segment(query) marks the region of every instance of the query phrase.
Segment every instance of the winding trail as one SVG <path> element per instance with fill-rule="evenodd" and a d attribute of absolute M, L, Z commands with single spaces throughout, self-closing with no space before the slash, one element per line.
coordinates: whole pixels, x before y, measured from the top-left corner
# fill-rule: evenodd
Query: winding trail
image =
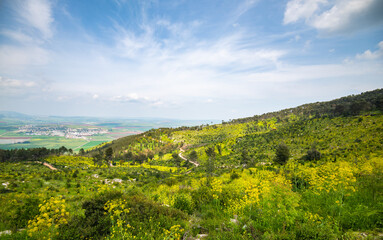
<path fill-rule="evenodd" d="M 52 170 L 57 171 L 58 169 L 54 167 L 50 164 L 46 162 L 35 161 L 35 162 L 43 165 L 47 167 Z"/>
<path fill-rule="evenodd" d="M 197 167 L 200 165 L 198 162 L 192 161 L 188 159 L 182 155 L 182 152 L 186 151 L 181 147 L 180 150 L 179 157 L 184 160 L 187 161 L 191 162 L 193 164 Z"/>

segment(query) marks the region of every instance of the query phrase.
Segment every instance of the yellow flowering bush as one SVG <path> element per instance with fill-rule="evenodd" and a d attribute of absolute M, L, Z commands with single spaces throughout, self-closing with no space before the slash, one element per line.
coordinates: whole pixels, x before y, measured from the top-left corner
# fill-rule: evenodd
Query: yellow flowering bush
<path fill-rule="evenodd" d="M 298 177 L 308 182 L 310 188 L 314 193 L 318 195 L 325 192 L 325 193 L 341 191 L 350 191 L 355 192 L 355 186 L 356 178 L 354 174 L 354 168 L 351 163 L 343 161 L 332 163 L 334 162 L 328 162 L 318 166 L 314 167 L 309 167 L 307 164 L 303 165 L 295 163 L 296 164 L 289 164 L 285 167 L 291 172 L 289 177 L 293 178 L 293 175 Z"/>
<path fill-rule="evenodd" d="M 222 193 L 222 181 L 215 178 L 211 181 L 211 185 L 213 196 L 214 199 L 218 199 L 220 194 Z"/>
<path fill-rule="evenodd" d="M 61 197 L 51 197 L 50 199 L 43 201 L 43 203 L 39 205 L 39 214 L 32 220 L 28 222 L 27 232 L 30 237 L 35 236 L 33 237 L 43 236 L 50 239 L 53 235 L 58 234 L 57 229 L 60 225 L 67 224 L 69 217 L 69 213 L 66 209 L 67 207 L 65 201 L 65 199 L 61 199 Z"/>
<path fill-rule="evenodd" d="M 179 225 L 173 225 L 169 230 L 165 229 L 164 230 L 163 239 L 166 240 L 178 240 L 182 239 L 184 231 L 184 229 Z"/>
<path fill-rule="evenodd" d="M 113 200 L 109 200 L 105 205 L 104 208 L 106 212 L 104 213 L 109 215 L 112 224 L 110 236 L 107 238 L 112 239 L 131 239 L 136 238 L 131 234 L 132 233 L 128 230 L 133 227 L 124 219 L 126 219 L 126 215 L 129 214 L 129 208 L 127 208 L 127 203 L 125 199 L 117 199 Z"/>

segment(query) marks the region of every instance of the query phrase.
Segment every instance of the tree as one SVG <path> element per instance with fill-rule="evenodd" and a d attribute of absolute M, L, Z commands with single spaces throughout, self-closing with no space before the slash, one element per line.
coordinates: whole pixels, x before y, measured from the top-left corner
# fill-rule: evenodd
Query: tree
<path fill-rule="evenodd" d="M 102 155 L 99 153 L 97 153 L 97 154 L 93 156 L 93 161 L 94 165 L 101 166 L 102 164 Z"/>
<path fill-rule="evenodd" d="M 206 164 L 206 171 L 208 175 L 209 176 L 211 177 L 213 175 L 215 167 L 214 163 L 216 154 L 214 150 L 214 147 L 210 147 L 205 150 L 205 151 L 208 157 L 208 160 Z"/>
<path fill-rule="evenodd" d="M 276 151 L 276 155 L 274 161 L 274 162 L 278 164 L 283 165 L 287 162 L 290 156 L 290 153 L 288 147 L 285 143 L 281 143 L 277 146 Z"/>
<path fill-rule="evenodd" d="M 154 156 L 154 153 L 151 151 L 147 153 L 147 157 L 149 160 L 153 160 Z"/>
<path fill-rule="evenodd" d="M 181 163 L 181 159 L 177 153 L 175 151 L 172 155 L 173 158 L 178 168 L 179 168 Z"/>
<path fill-rule="evenodd" d="M 110 147 L 106 149 L 105 154 L 106 158 L 110 160 L 111 160 L 111 159 L 113 155 L 113 149 Z"/>
<path fill-rule="evenodd" d="M 129 152 L 124 155 L 124 158 L 129 161 L 130 160 L 134 159 L 133 158 L 133 153 L 129 151 Z"/>
<path fill-rule="evenodd" d="M 159 151 L 158 155 L 161 160 L 164 155 L 164 152 L 163 151 Z"/>
<path fill-rule="evenodd" d="M 84 149 L 82 147 L 79 151 L 80 156 L 81 155 L 84 155 L 85 153 Z"/>
<path fill-rule="evenodd" d="M 108 166 L 108 167 L 110 166 L 113 155 L 113 149 L 110 147 L 106 149 L 105 153 L 105 157 L 106 163 Z"/>
<path fill-rule="evenodd" d="M 137 155 L 137 159 L 139 163 L 139 164 L 143 164 L 145 161 L 146 159 L 147 161 L 147 156 L 143 153 L 139 153 L 138 157 Z"/>
<path fill-rule="evenodd" d="M 193 161 L 196 161 L 198 157 L 198 155 L 196 151 L 194 150 L 189 154 L 189 158 Z"/>
<path fill-rule="evenodd" d="M 243 149 L 241 155 L 241 165 L 248 165 L 250 159 L 249 158 L 248 153 L 246 149 Z"/>
<path fill-rule="evenodd" d="M 306 160 L 311 161 L 315 161 L 320 159 L 321 157 L 321 153 L 314 147 L 312 148 L 311 149 L 307 151 L 307 153 L 305 157 Z"/>

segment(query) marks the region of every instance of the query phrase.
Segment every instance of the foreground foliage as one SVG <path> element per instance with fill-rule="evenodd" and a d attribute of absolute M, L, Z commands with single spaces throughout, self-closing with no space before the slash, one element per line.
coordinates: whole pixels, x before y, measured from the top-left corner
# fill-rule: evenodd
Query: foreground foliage
<path fill-rule="evenodd" d="M 0 195 L 0 231 L 11 230 L 12 234 L 1 234 L 0 239 L 190 239 L 200 237 L 207 239 L 363 239 L 378 239 L 382 237 L 383 227 L 383 141 L 383 117 L 381 112 L 368 112 L 363 109 L 352 114 L 323 115 L 324 110 L 318 110 L 321 116 L 301 115 L 282 111 L 279 119 L 274 114 L 267 118 L 254 118 L 217 125 L 174 129 L 158 129 L 103 145 L 81 156 L 66 154 L 60 156 L 52 155 L 28 161 L 21 161 L 9 154 L 6 161 L 0 165 L 0 181 L 3 185 Z M 47 162 L 59 170 L 52 170 L 40 163 Z M 351 109 L 354 103 L 340 102 Z"/>

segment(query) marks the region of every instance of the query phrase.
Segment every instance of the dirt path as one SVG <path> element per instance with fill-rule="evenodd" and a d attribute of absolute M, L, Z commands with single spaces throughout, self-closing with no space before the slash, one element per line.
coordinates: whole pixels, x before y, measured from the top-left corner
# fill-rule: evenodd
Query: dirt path
<path fill-rule="evenodd" d="M 54 167 L 50 164 L 46 162 L 35 161 L 35 162 L 43 165 L 49 168 L 50 169 L 55 171 L 58 170 L 58 169 Z"/>
<path fill-rule="evenodd" d="M 179 157 L 184 160 L 187 161 L 191 162 L 193 164 L 197 167 L 199 166 L 199 163 L 197 162 L 192 161 L 183 156 L 182 153 L 182 152 L 186 151 L 182 148 L 180 148 L 180 150 Z"/>

